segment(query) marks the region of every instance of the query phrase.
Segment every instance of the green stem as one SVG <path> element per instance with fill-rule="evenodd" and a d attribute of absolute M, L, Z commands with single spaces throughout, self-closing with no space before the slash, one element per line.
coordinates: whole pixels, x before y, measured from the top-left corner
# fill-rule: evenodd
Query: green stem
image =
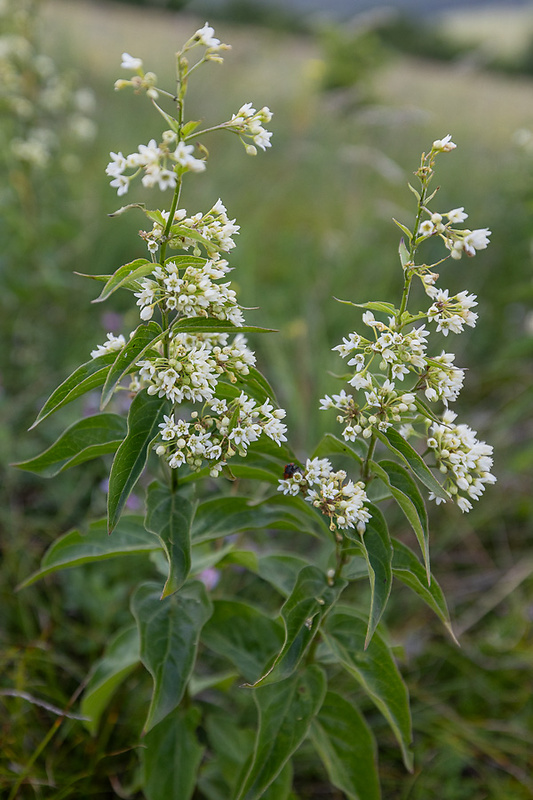
<path fill-rule="evenodd" d="M 370 465 L 376 446 L 377 438 L 374 432 L 371 437 L 367 454 L 362 466 L 361 475 L 361 480 L 366 484 L 370 481 Z"/>

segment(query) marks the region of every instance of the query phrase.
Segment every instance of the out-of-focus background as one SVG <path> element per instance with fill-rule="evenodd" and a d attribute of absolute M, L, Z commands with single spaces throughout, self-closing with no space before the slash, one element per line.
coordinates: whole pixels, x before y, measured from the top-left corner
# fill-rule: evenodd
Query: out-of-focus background
<path fill-rule="evenodd" d="M 432 511 L 432 552 L 435 573 L 446 591 L 461 647 L 453 645 L 435 619 L 400 588 L 388 624 L 412 696 L 417 757 L 415 774 L 407 775 L 381 721 L 368 709 L 380 737 L 384 797 L 393 800 L 472 800 L 533 798 L 533 646 L 532 423 L 533 285 L 532 281 L 533 135 L 533 4 L 529 2 L 365 2 L 361 0 L 160 0 L 128 2 L 77 0 L 1 0 L 0 5 L 0 292 L 2 585 L 0 711 L 0 787 L 9 787 L 42 742 L 56 717 L 19 694 L 23 691 L 63 708 L 110 635 L 127 615 L 128 585 L 123 576 L 132 563 L 82 568 L 15 594 L 15 586 L 35 568 L 43 551 L 63 532 L 105 509 L 104 465 L 98 462 L 47 482 L 7 467 L 49 445 L 76 413 L 94 411 L 91 398 L 28 435 L 26 431 L 49 392 L 110 332 L 129 332 L 138 322 L 130 297 L 116 295 L 106 306 L 90 304 L 98 286 L 72 273 L 108 273 L 146 252 L 136 232 L 145 219 L 133 212 L 115 219 L 106 216 L 122 204 L 104 173 L 110 151 L 132 152 L 163 129 L 145 98 L 113 90 L 122 51 L 141 57 L 163 86 L 173 87 L 173 52 L 208 18 L 220 39 L 233 45 L 223 64 L 202 69 L 191 87 L 188 116 L 211 124 L 226 119 L 246 101 L 274 110 L 272 149 L 251 159 L 232 136 L 211 138 L 208 171 L 187 181 L 183 200 L 190 212 L 208 208 L 220 197 L 242 228 L 232 259 L 236 287 L 250 323 L 280 330 L 251 341 L 287 415 L 293 444 L 302 458 L 336 422 L 317 408 L 320 396 L 339 390 L 332 374 L 343 369 L 331 348 L 359 324 L 359 314 L 332 299 L 396 301 L 401 284 L 395 219 L 412 224 L 414 199 L 406 187 L 424 149 L 449 132 L 459 147 L 439 160 L 437 209 L 465 206 L 471 228 L 489 227 L 492 245 L 474 258 L 444 264 L 441 283 L 455 292 L 466 289 L 479 295 L 479 326 L 445 344 L 469 370 L 457 410 L 495 449 L 496 483 L 467 517 L 451 507 Z M 92 740 L 78 721 L 68 720 L 28 771 L 32 781 L 19 797 L 137 797 L 125 789 L 135 758 L 128 733 L 111 713 L 100 736 Z M 298 798 L 339 798 L 304 752 Z M 160 204 L 136 190 L 127 198 Z"/>

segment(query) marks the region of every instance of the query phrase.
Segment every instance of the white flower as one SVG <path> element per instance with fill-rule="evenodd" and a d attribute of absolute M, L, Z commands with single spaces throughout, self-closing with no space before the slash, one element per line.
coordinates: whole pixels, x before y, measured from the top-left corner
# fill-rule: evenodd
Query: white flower
<path fill-rule="evenodd" d="M 122 59 L 121 66 L 122 68 L 136 71 L 142 69 L 143 63 L 142 59 L 134 57 L 127 53 L 125 51 L 122 55 Z"/>
<path fill-rule="evenodd" d="M 443 139 L 433 141 L 432 150 L 443 152 L 448 152 L 456 148 L 457 145 L 451 141 L 451 134 L 447 134 Z"/>
<path fill-rule="evenodd" d="M 446 215 L 450 223 L 455 224 L 461 223 L 468 218 L 468 214 L 464 213 L 464 207 L 461 207 L 450 210 Z"/>
<path fill-rule="evenodd" d="M 491 231 L 486 228 L 478 229 L 472 231 L 466 232 L 467 234 L 464 239 L 465 250 L 469 255 L 474 253 L 469 252 L 469 248 L 474 251 L 479 250 L 486 249 L 489 243 L 489 236 L 491 235 Z"/>
<path fill-rule="evenodd" d="M 220 40 L 214 37 L 214 28 L 210 27 L 207 22 L 206 22 L 202 28 L 196 31 L 193 38 L 197 40 L 201 44 L 208 48 L 218 48 L 221 44 Z"/>
<path fill-rule="evenodd" d="M 102 355 L 120 350 L 125 346 L 126 342 L 123 335 L 116 336 L 111 333 L 107 333 L 107 340 L 104 344 L 96 346 L 98 347 L 91 352 L 91 357 L 96 358 Z"/>

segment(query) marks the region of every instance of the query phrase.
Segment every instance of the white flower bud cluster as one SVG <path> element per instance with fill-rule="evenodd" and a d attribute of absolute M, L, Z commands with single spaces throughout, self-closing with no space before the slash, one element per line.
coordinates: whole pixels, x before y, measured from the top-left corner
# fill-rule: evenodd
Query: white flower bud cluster
<path fill-rule="evenodd" d="M 426 294 L 435 301 L 428 311 L 428 322 L 437 322 L 437 332 L 442 332 L 445 337 L 450 330 L 454 333 L 462 333 L 465 324 L 474 328 L 479 315 L 471 310 L 477 303 L 476 295 L 463 291 L 451 297 L 447 289 L 443 290 L 433 286 L 426 286 Z"/>
<path fill-rule="evenodd" d="M 465 424 L 455 424 L 456 415 L 448 409 L 443 415 L 441 424 L 435 423 L 431 426 L 427 444 L 434 454 L 438 468 L 446 477 L 444 488 L 450 493 L 461 510 L 466 512 L 472 509 L 471 500 L 477 500 L 483 494 L 486 484 L 492 484 L 497 480 L 490 470 L 493 463 L 492 455 L 493 447 L 477 439 L 475 431 Z M 443 500 L 432 495 L 430 499 L 435 499 L 438 504 Z"/>
<path fill-rule="evenodd" d="M 154 446 L 156 453 L 165 458 L 170 467 L 174 469 L 186 464 L 194 471 L 198 471 L 207 463 L 211 462 L 210 474 L 216 477 L 227 463 L 228 459 L 237 454 L 242 457 L 246 456 L 249 445 L 264 434 L 279 445 L 286 440 L 286 426 L 281 421 L 285 415 L 284 409 L 276 409 L 267 401 L 260 405 L 242 391 L 239 397 L 229 402 L 224 399 L 212 398 L 202 415 L 192 412 L 190 421 L 177 419 L 172 415 L 164 416 L 164 422 L 159 424 L 160 430 L 159 437 Z"/>
<path fill-rule="evenodd" d="M 418 236 L 422 238 L 438 235 L 442 238 L 452 258 L 456 260 L 460 259 L 463 252 L 472 258 L 478 250 L 486 249 L 489 243 L 490 230 L 486 228 L 472 230 L 468 229 L 458 229 L 451 226 L 462 222 L 469 216 L 464 212 L 464 206 L 442 214 L 424 209 L 430 217 L 421 223 L 418 229 Z M 444 221 L 445 216 L 448 221 Z"/>
<path fill-rule="evenodd" d="M 317 508 L 330 519 L 330 528 L 333 532 L 338 529 L 355 528 L 360 534 L 364 533 L 366 526 L 371 516 L 365 505 L 368 501 L 363 482 L 355 483 L 348 479 L 345 470 L 334 471 L 328 459 L 315 458 L 311 460 L 307 459 L 305 467 L 297 470 L 289 477 L 279 481 L 278 491 L 294 496 L 303 493 L 305 500 Z"/>
<path fill-rule="evenodd" d="M 199 253 L 200 244 L 212 256 L 220 251 L 228 252 L 236 246 L 232 237 L 239 232 L 240 226 L 235 224 L 235 219 L 229 219 L 226 208 L 219 198 L 212 208 L 205 215 L 200 212 L 188 217 L 185 209 L 176 210 L 169 232 L 167 241 L 170 248 L 188 251 L 193 246 L 195 253 Z M 155 221 L 152 230 L 148 232 L 142 232 L 141 236 L 145 241 L 150 252 L 155 253 L 161 245 L 164 234 L 164 226 L 161 222 Z M 167 224 L 169 213 L 164 210 L 161 214 L 163 223 Z M 198 235 L 204 240 L 199 242 Z"/>
<path fill-rule="evenodd" d="M 257 154 L 256 146 L 265 151 L 267 147 L 271 147 L 270 139 L 273 135 L 263 127 L 263 123 L 267 123 L 271 121 L 272 117 L 272 113 L 269 108 L 265 106 L 258 111 L 254 108 L 251 103 L 245 103 L 226 125 L 227 128 L 238 133 L 240 138 L 243 143 L 248 154 L 253 155 Z M 252 143 L 245 141 L 246 139 L 251 140 Z"/>

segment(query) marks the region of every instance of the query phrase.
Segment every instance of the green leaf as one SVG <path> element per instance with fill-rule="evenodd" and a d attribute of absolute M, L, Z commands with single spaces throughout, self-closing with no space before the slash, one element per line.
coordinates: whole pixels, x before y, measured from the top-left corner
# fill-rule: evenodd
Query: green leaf
<path fill-rule="evenodd" d="M 115 527 L 126 502 L 136 483 L 143 471 L 147 460 L 150 445 L 158 432 L 158 427 L 168 406 L 167 398 L 159 398 L 155 395 L 148 395 L 146 391 L 142 391 L 133 399 L 128 416 L 128 434 L 118 449 L 113 462 L 109 478 L 108 499 L 108 515 L 109 533 Z"/>
<path fill-rule="evenodd" d="M 171 130 L 179 135 L 180 133 L 180 126 L 178 121 L 167 113 L 152 99 L 152 103 L 161 115 L 165 120 L 169 126 Z"/>
<path fill-rule="evenodd" d="M 49 448 L 39 455 L 31 459 L 13 465 L 20 469 L 38 474 L 44 477 L 52 477 L 69 468 L 105 454 L 115 452 L 126 435 L 126 421 L 117 414 L 98 414 L 93 416 L 86 417 L 68 427 L 62 435 Z"/>
<path fill-rule="evenodd" d="M 157 539 L 145 529 L 142 518 L 134 515 L 125 515 L 120 521 L 115 529 L 112 538 L 108 535 L 106 519 L 91 523 L 87 534 L 74 530 L 57 539 L 46 552 L 41 562 L 40 569 L 24 581 L 18 588 L 25 588 L 47 575 L 60 570 L 119 556 L 159 550 L 161 546 Z"/>
<path fill-rule="evenodd" d="M 387 720 L 401 747 L 404 762 L 408 770 L 412 770 L 413 758 L 410 750 L 411 738 L 411 721 L 407 689 L 397 668 L 389 648 L 377 631 L 365 651 L 367 623 L 350 608 L 344 606 L 332 611 L 326 618 L 322 631 L 325 642 L 340 663 L 359 683 Z"/>
<path fill-rule="evenodd" d="M 330 585 L 324 572 L 314 566 L 305 566 L 299 574 L 293 590 L 281 609 L 280 613 L 285 627 L 285 640 L 282 648 L 271 667 L 254 685 L 255 687 L 286 679 L 293 674 L 300 664 L 316 634 L 322 618 L 334 604 L 347 584 L 347 581 L 338 580 L 334 586 Z"/>
<path fill-rule="evenodd" d="M 356 461 L 356 463 L 361 464 L 363 459 L 366 455 L 367 449 L 363 443 L 356 440 L 354 443 L 348 443 L 329 433 L 324 435 L 312 454 L 310 458 L 321 458 L 333 455 L 344 455 L 349 457 Z"/>
<path fill-rule="evenodd" d="M 139 628 L 141 643 L 141 661 L 150 673 L 155 684 L 144 730 L 148 731 L 158 724 L 179 705 L 185 691 L 194 666 L 201 629 L 212 613 L 212 607 L 203 584 L 196 580 L 185 585 L 179 592 L 161 600 L 160 586 L 156 583 L 146 583 L 139 586 L 132 599 L 132 612 Z"/>
<path fill-rule="evenodd" d="M 350 301 L 346 301 L 334 298 L 339 302 L 355 307 L 381 312 L 390 315 L 395 315 L 398 311 L 394 305 L 389 303 L 379 301 L 379 302 L 355 303 Z"/>
<path fill-rule="evenodd" d="M 283 641 L 283 630 L 279 624 L 259 610 L 247 603 L 231 600 L 216 600 L 214 604 L 213 614 L 203 629 L 201 637 L 202 641 L 208 648 L 230 660 L 237 668 L 246 681 L 252 683 L 258 679 L 280 648 Z"/>
<path fill-rule="evenodd" d="M 205 748 L 199 744 L 196 734 L 196 730 L 201 720 L 200 708 L 194 707 L 179 709 L 150 730 L 142 740 L 141 759 L 144 779 L 143 784 L 143 792 L 147 800 L 191 800 L 197 781 L 197 775 Z"/>
<path fill-rule="evenodd" d="M 295 555 L 284 553 L 278 554 L 269 554 L 265 556 L 261 556 L 258 561 L 258 575 L 276 588 L 282 595 L 286 596 L 290 595 L 296 583 L 298 575 L 304 567 L 308 565 L 308 560 Z"/>
<path fill-rule="evenodd" d="M 445 597 L 436 579 L 432 576 L 430 585 L 428 585 L 426 570 L 418 560 L 415 554 L 404 544 L 398 540 L 392 539 L 394 552 L 392 568 L 394 576 L 410 588 L 423 599 L 426 604 L 434 611 L 444 624 L 454 642 L 458 642 L 453 632 Z"/>
<path fill-rule="evenodd" d="M 413 235 L 411 231 L 405 226 L 395 219 L 393 217 L 393 222 L 399 227 L 406 236 L 408 239 L 410 243 L 412 241 Z M 403 261 L 402 264 L 403 266 Z"/>
<path fill-rule="evenodd" d="M 87 685 L 83 694 L 81 705 L 81 713 L 91 719 L 84 723 L 90 734 L 94 736 L 97 732 L 100 719 L 112 696 L 116 689 L 140 662 L 139 635 L 136 626 L 129 626 L 116 634 L 109 643 L 103 655 L 93 666 Z"/>
<path fill-rule="evenodd" d="M 191 333 L 206 333 L 216 335 L 222 333 L 234 333 L 232 334 L 255 332 L 278 332 L 274 329 L 270 329 L 253 326 L 238 326 L 228 321 L 220 320 L 210 317 L 191 317 L 189 318 L 180 318 L 177 322 L 172 325 L 172 333 L 190 332 Z"/>
<path fill-rule="evenodd" d="M 419 454 L 414 449 L 395 429 L 391 427 L 384 433 L 376 429 L 375 432 L 379 439 L 406 464 L 420 481 L 437 496 L 445 500 L 450 498 L 448 494 L 436 479 Z"/>
<path fill-rule="evenodd" d="M 371 468 L 385 483 L 390 489 L 391 493 L 405 515 L 415 533 L 422 552 L 426 568 L 428 586 L 431 580 L 429 542 L 429 532 L 426 508 L 417 486 L 405 468 L 395 462 L 383 460 L 377 464 L 372 461 Z"/>
<path fill-rule="evenodd" d="M 289 678 L 254 690 L 254 698 L 259 712 L 259 723 L 251 763 L 238 782 L 233 800 L 259 800 L 278 775 L 305 738 L 311 723 L 321 706 L 326 692 L 326 678 L 322 670 L 314 664 L 300 673 L 296 673 Z"/>
<path fill-rule="evenodd" d="M 137 362 L 141 359 L 144 353 L 163 337 L 164 333 L 156 322 L 152 321 L 147 324 L 141 324 L 135 331 L 127 343 L 117 356 L 110 370 L 103 388 L 101 400 L 101 409 L 105 408 L 113 395 L 116 388 L 125 375 L 135 371 Z"/>
<path fill-rule="evenodd" d="M 353 704 L 340 695 L 328 690 L 323 704 L 317 716 L 311 724 L 310 733 L 311 740 L 327 771 L 331 783 L 346 795 L 349 800 L 380 800 L 381 795 L 377 767 L 377 758 L 375 740 L 364 718 Z"/>
<path fill-rule="evenodd" d="M 157 536 L 161 543 L 169 564 L 169 573 L 161 597 L 163 598 L 177 591 L 187 579 L 191 566 L 191 550 L 190 537 L 191 525 L 195 509 L 194 504 L 184 496 L 183 492 L 173 491 L 169 488 L 158 483 L 154 483 L 149 487 L 147 499 L 147 510 L 145 524 L 146 528 Z"/>
<path fill-rule="evenodd" d="M 60 408 L 80 396 L 104 383 L 110 368 L 116 358 L 116 351 L 92 359 L 75 370 L 52 394 L 45 403 L 31 427 L 30 430 L 37 426 L 40 422 Z"/>
<path fill-rule="evenodd" d="M 408 263 L 409 265 L 410 259 L 410 253 L 405 244 L 405 243 L 402 237 L 399 246 L 399 254 L 402 267 L 405 268 Z M 403 228 L 404 232 L 408 235 L 409 241 L 411 238 L 407 229 Z"/>
<path fill-rule="evenodd" d="M 151 274 L 158 265 L 144 258 L 140 258 L 120 267 L 109 279 L 104 286 L 99 296 L 91 302 L 95 303 L 103 302 L 105 300 L 119 288 L 124 287 L 132 282 Z"/>

